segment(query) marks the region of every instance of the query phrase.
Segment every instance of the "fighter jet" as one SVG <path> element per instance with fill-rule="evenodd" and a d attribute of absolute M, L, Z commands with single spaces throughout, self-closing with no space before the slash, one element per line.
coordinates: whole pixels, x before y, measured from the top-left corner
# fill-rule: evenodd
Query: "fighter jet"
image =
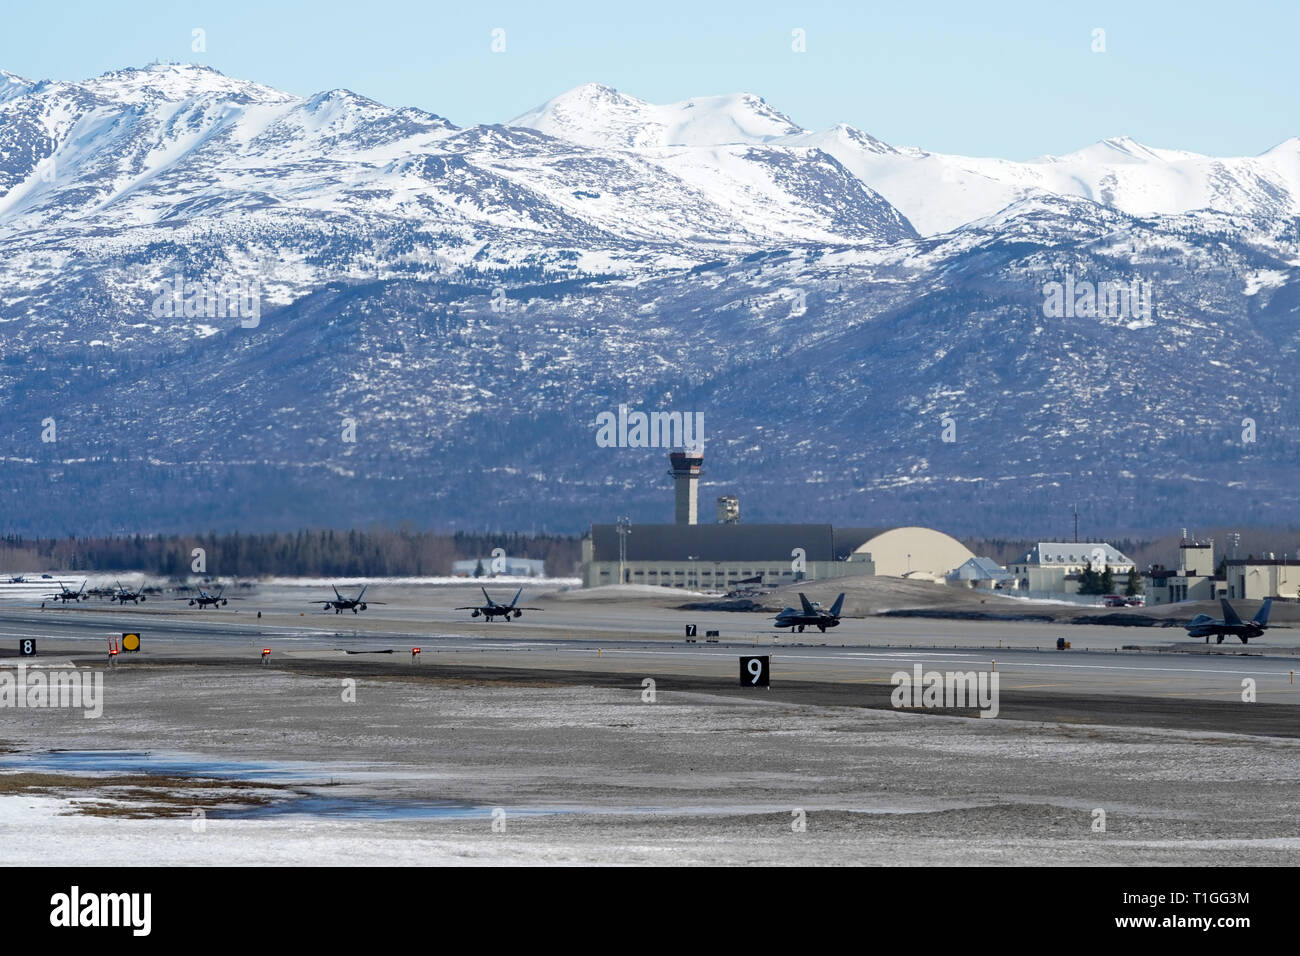
<path fill-rule="evenodd" d="M 61 581 L 57 582 L 61 588 L 60 592 L 50 594 L 45 597 L 55 600 L 59 600 L 65 603 L 69 601 L 80 601 L 84 596 L 86 582 L 84 579 L 81 586 L 77 591 L 72 591 L 65 585 Z"/>
<path fill-rule="evenodd" d="M 476 618 L 481 615 L 486 617 L 490 623 L 496 615 L 502 616 L 507 623 L 512 617 L 519 618 L 524 610 L 543 610 L 542 608 L 528 607 L 515 607 L 522 592 L 522 586 L 517 592 L 509 605 L 500 604 L 491 599 L 485 589 L 481 586 L 486 602 L 484 606 L 467 606 L 455 608 L 457 610 L 472 610 L 471 618 Z"/>
<path fill-rule="evenodd" d="M 337 615 L 345 610 L 352 610 L 354 614 L 367 609 L 368 604 L 382 604 L 386 602 L 364 602 L 362 598 L 369 585 L 365 585 L 356 598 L 347 598 L 340 593 L 337 587 L 333 587 L 335 595 L 335 600 L 321 600 L 323 612 L 333 608 Z"/>
<path fill-rule="evenodd" d="M 200 589 L 197 597 L 188 598 L 189 606 L 198 606 L 200 610 L 209 605 L 216 607 L 224 606 L 228 604 L 229 599 L 223 597 L 224 585 L 218 591 L 216 595 L 212 595 L 204 589 Z M 188 600 L 185 598 L 178 598 L 175 600 Z"/>
<path fill-rule="evenodd" d="M 1212 618 L 1205 614 L 1199 614 L 1185 627 L 1190 637 L 1204 636 L 1206 645 L 1212 635 L 1217 636 L 1216 644 L 1222 644 L 1226 635 L 1237 636 L 1245 645 L 1250 638 L 1262 636 L 1266 629 L 1271 606 L 1271 598 L 1267 598 L 1251 621 L 1244 623 L 1230 605 L 1227 599 L 1221 599 L 1224 616 L 1222 620 Z"/>
<path fill-rule="evenodd" d="M 788 606 L 777 615 L 774 626 L 778 628 L 788 627 L 801 633 L 804 631 L 805 626 L 814 626 L 824 633 L 827 628 L 838 626 L 845 594 L 841 592 L 829 610 L 823 609 L 819 602 L 810 602 L 802 592 L 799 595 L 802 606 L 802 611 Z"/>
<path fill-rule="evenodd" d="M 143 587 L 133 591 L 123 587 L 118 580 L 116 592 L 112 593 L 111 598 L 123 605 L 129 600 L 133 605 L 139 602 L 145 602 L 146 598 Z"/>

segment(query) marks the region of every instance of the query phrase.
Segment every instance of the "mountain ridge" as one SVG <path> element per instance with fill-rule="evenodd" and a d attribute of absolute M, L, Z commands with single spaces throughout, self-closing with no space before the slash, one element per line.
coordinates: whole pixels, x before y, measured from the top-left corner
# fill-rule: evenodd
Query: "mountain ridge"
<path fill-rule="evenodd" d="M 1223 208 L 1182 208 L 1203 192 L 1202 161 L 1117 139 L 1103 151 L 1127 156 L 1056 192 L 1085 158 L 1026 164 L 948 157 L 884 143 L 848 126 L 808 132 L 755 96 L 698 97 L 666 111 L 603 87 L 586 92 L 617 110 L 624 147 L 588 145 L 518 124 L 457 127 L 439 115 L 335 89 L 300 98 L 199 67 L 115 71 L 88 85 L 35 82 L 0 104 L 0 470 L 0 509 L 13 533 L 187 531 L 196 516 L 217 530 L 410 521 L 444 527 L 535 526 L 568 532 L 614 514 L 667 521 L 669 496 L 660 450 L 596 447 L 594 416 L 619 405 L 705 413 L 708 493 L 739 493 L 748 520 L 829 520 L 850 525 L 931 524 L 957 534 L 1039 534 L 1066 505 L 1131 532 L 1185 525 L 1212 500 L 1222 520 L 1300 522 L 1293 464 L 1300 449 L 1300 218 L 1286 177 L 1300 140 L 1286 140 L 1254 171 L 1223 167 L 1211 192 Z M 1170 168 L 1195 186 L 1171 195 L 1152 176 Z M 1053 313 L 1050 288 L 1070 289 L 1070 308 Z M 56 422 L 57 441 L 42 441 L 46 419 Z M 344 442 L 344 419 L 361 437 Z"/>

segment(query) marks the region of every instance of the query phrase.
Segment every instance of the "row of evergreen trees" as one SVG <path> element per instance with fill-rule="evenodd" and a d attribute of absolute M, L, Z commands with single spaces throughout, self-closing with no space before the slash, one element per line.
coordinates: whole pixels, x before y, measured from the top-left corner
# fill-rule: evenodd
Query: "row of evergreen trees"
<path fill-rule="evenodd" d="M 1100 572 L 1092 568 L 1091 562 L 1087 562 L 1084 568 L 1079 574 L 1079 582 L 1078 593 L 1084 595 L 1105 595 L 1115 593 L 1115 582 L 1114 573 L 1107 563 Z M 1128 573 L 1124 594 L 1129 597 L 1141 594 L 1143 589 L 1142 579 L 1135 565 Z"/>
<path fill-rule="evenodd" d="M 102 538 L 28 539 L 11 535 L 0 540 L 0 572 L 58 571 L 79 572 L 135 571 L 168 576 L 185 576 L 196 573 L 214 576 L 313 575 L 333 577 L 364 576 L 436 576 L 450 574 L 452 561 L 489 556 L 498 547 L 509 557 L 543 559 L 547 576 L 573 576 L 582 555 L 580 539 L 572 536 L 419 531 L 383 529 L 363 531 L 326 529 L 257 534 L 141 535 Z"/>

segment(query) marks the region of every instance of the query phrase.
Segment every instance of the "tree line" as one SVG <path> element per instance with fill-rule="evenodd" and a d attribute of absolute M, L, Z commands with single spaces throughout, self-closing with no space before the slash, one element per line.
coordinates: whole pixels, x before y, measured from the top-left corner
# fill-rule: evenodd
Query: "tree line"
<path fill-rule="evenodd" d="M 543 560 L 547 576 L 575 576 L 581 555 L 581 540 L 573 536 L 397 530 L 307 530 L 246 534 L 236 532 L 187 535 L 141 535 L 81 538 L 26 538 L 9 534 L 0 540 L 0 572 L 12 574 L 34 570 L 80 572 L 133 571 L 180 578 L 191 575 L 253 577 L 270 575 L 346 577 L 449 576 L 453 560 L 489 558 L 494 548 L 501 548 L 508 557 Z"/>

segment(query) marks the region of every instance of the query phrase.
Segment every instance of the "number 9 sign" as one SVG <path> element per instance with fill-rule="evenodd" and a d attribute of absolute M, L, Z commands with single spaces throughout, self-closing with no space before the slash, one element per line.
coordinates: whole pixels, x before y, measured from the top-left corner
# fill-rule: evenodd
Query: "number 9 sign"
<path fill-rule="evenodd" d="M 742 686 L 751 687 L 770 687 L 770 655 L 740 657 L 740 682 Z"/>

